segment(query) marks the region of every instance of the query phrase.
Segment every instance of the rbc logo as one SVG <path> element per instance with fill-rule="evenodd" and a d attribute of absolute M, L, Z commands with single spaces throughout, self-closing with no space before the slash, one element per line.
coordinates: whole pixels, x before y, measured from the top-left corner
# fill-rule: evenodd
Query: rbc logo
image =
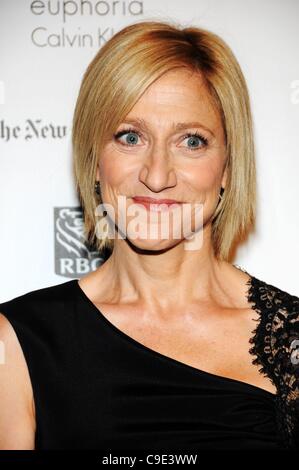
<path fill-rule="evenodd" d="M 77 278 L 97 269 L 105 260 L 98 252 L 93 250 L 87 243 L 84 237 L 84 230 L 83 213 L 81 208 L 67 207 L 54 207 L 54 226 L 55 248 L 55 273 L 68 278 Z"/>

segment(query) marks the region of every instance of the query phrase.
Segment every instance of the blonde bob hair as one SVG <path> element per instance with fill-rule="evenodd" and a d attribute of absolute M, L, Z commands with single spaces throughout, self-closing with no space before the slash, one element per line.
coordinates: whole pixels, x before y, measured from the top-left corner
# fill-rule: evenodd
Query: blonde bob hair
<path fill-rule="evenodd" d="M 118 32 L 102 46 L 88 67 L 83 77 L 74 113 L 72 136 L 74 171 L 77 189 L 84 216 L 84 227 L 86 239 L 100 251 L 113 249 L 114 241 L 110 238 L 100 238 L 96 236 L 96 207 L 101 201 L 94 190 L 98 160 L 107 138 L 112 135 L 139 98 L 154 81 L 173 68 L 183 67 L 201 74 L 206 84 L 211 100 L 220 114 L 225 135 L 227 156 L 227 178 L 225 190 L 212 218 L 212 243 L 216 259 L 228 261 L 235 243 L 245 238 L 255 221 L 256 199 L 256 174 L 252 120 L 248 90 L 242 71 L 234 55 L 228 45 L 216 34 L 195 26 L 183 28 L 175 23 L 155 21 L 142 21 L 127 26 Z"/>

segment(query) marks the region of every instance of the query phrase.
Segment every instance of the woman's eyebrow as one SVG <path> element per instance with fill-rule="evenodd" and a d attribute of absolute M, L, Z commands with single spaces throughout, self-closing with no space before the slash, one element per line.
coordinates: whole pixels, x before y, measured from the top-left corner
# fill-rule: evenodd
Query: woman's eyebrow
<path fill-rule="evenodd" d="M 204 129 L 215 137 L 215 136 L 212 130 L 198 121 L 192 121 L 190 122 L 184 122 L 172 123 L 172 126 L 171 126 L 173 130 L 178 131 L 183 130 L 189 128 L 200 127 Z M 129 118 L 131 119 L 126 119 L 122 122 L 124 123 L 133 124 L 133 125 L 137 125 L 142 129 L 146 130 L 150 127 L 149 126 L 145 120 L 141 118 Z"/>
<path fill-rule="evenodd" d="M 214 136 L 214 134 L 212 130 L 206 126 L 201 123 L 197 121 L 193 121 L 189 122 L 180 122 L 172 125 L 175 130 L 183 130 L 187 128 L 201 127 L 202 128 L 209 132 Z"/>

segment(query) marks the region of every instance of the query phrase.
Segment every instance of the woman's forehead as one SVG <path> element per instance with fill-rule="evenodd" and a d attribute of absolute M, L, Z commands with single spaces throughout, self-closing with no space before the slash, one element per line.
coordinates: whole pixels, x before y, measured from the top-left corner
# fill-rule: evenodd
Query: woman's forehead
<path fill-rule="evenodd" d="M 173 95 L 185 95 L 189 92 L 192 94 L 196 93 L 208 98 L 209 94 L 205 81 L 201 74 L 192 72 L 192 71 L 181 68 L 167 72 L 157 79 L 146 89 L 141 98 L 154 97 L 158 95 L 162 100 L 164 95 L 166 100 Z"/>
<path fill-rule="evenodd" d="M 179 71 L 181 72 L 169 72 L 161 77 L 152 84 L 148 88 L 134 105 L 123 121 L 139 124 L 140 127 L 146 128 L 153 124 L 153 127 L 159 123 L 164 124 L 174 129 L 183 128 L 183 124 L 188 122 L 193 123 L 198 121 L 213 127 L 220 125 L 220 118 L 219 113 L 212 101 L 211 97 L 206 86 L 198 74 L 194 74 Z M 186 127 L 196 127 L 194 124 Z"/>

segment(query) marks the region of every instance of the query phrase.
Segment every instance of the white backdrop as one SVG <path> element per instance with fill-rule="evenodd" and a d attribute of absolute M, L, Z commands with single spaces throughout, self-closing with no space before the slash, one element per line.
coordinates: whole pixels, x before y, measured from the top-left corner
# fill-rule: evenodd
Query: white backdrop
<path fill-rule="evenodd" d="M 257 277 L 299 296 L 298 274 L 299 266 L 298 244 L 299 232 L 298 206 L 299 144 L 299 27 L 299 0 L 192 0 L 96 1 L 59 1 L 0 0 L 0 205 L 1 229 L 0 302 L 32 290 L 80 277 L 96 267 L 102 260 L 84 247 L 82 239 L 82 220 L 71 169 L 71 129 L 73 112 L 82 76 L 88 64 L 104 42 L 125 25 L 147 19 L 179 21 L 183 26 L 194 25 L 206 28 L 218 34 L 230 45 L 242 68 L 249 87 L 255 128 L 259 193 L 257 231 L 239 248 L 235 262 Z"/>

